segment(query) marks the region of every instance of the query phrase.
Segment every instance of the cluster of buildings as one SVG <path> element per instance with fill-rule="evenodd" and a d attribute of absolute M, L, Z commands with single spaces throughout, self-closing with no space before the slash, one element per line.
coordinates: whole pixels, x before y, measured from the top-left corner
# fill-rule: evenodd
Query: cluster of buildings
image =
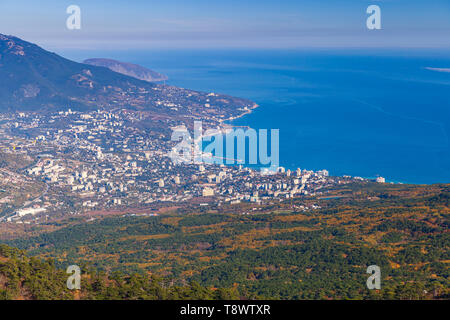
<path fill-rule="evenodd" d="M 26 207 L 20 208 L 12 215 L 6 217 L 9 221 L 22 220 L 26 217 L 37 222 L 44 218 L 69 214 L 78 214 L 93 210 L 106 210 L 127 207 L 141 207 L 154 203 L 169 202 L 180 203 L 193 201 L 203 205 L 213 202 L 219 205 L 246 202 L 261 203 L 285 200 L 300 195 L 314 194 L 323 188 L 337 183 L 344 178 L 329 177 L 328 171 L 286 170 L 281 167 L 275 173 L 267 174 L 257 169 L 246 168 L 240 165 L 230 166 L 201 163 L 183 163 L 175 164 L 168 155 L 172 147 L 170 140 L 139 125 L 140 115 L 131 112 L 117 111 L 74 112 L 70 110 L 55 114 L 43 115 L 32 113 L 11 114 L 7 120 L 0 123 L 0 134 L 5 137 L 0 144 L 1 151 L 19 154 L 33 159 L 33 163 L 23 170 L 24 176 L 46 184 L 41 196 Z"/>

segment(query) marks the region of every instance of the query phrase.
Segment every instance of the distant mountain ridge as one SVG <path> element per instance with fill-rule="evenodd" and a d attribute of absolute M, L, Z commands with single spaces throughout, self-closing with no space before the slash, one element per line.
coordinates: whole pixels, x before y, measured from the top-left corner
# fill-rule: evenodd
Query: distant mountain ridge
<path fill-rule="evenodd" d="M 151 118 L 162 118 L 185 121 L 194 117 L 198 119 L 223 120 L 241 115 L 257 105 L 250 101 L 225 95 L 201 92 L 160 84 L 152 83 L 113 71 L 105 67 L 74 62 L 58 55 L 47 51 L 36 45 L 13 36 L 0 35 L 0 112 L 32 111 L 37 112 L 58 111 L 69 108 L 82 111 L 102 109 L 110 110 L 117 109 L 135 110 L 144 112 Z M 143 68 L 129 67 L 128 71 L 133 70 L 135 76 L 146 78 L 152 75 L 148 70 L 144 73 Z"/>
<path fill-rule="evenodd" d="M 106 96 L 115 91 L 114 88 L 128 88 L 132 86 L 150 88 L 151 84 L 115 73 L 108 69 L 80 64 L 51 53 L 33 44 L 12 36 L 0 35 L 0 111 L 20 109 L 24 110 L 45 108 L 50 109 L 67 105 L 84 109 L 93 108 L 93 100 L 100 102 L 107 100 Z"/>
<path fill-rule="evenodd" d="M 159 73 L 136 64 L 118 61 L 117 60 L 101 58 L 93 58 L 82 61 L 84 62 L 82 63 L 96 66 L 105 67 L 113 71 L 142 80 L 150 82 L 158 82 L 168 80 L 168 77 Z"/>

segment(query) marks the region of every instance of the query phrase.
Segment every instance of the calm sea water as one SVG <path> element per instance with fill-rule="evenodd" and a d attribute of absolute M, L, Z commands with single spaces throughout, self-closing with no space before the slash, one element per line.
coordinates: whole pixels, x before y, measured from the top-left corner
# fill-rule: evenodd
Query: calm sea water
<path fill-rule="evenodd" d="M 248 125 L 255 128 L 280 129 L 280 164 L 288 168 L 327 169 L 334 175 L 349 175 L 367 177 L 383 176 L 389 181 L 409 183 L 450 183 L 450 72 L 437 72 L 425 68 L 450 68 L 450 52 L 404 51 L 330 51 L 324 50 L 284 51 L 180 51 L 136 52 L 65 52 L 65 56 L 79 61 L 85 58 L 106 57 L 139 64 L 168 75 L 170 84 L 192 89 L 228 94 L 251 99 L 261 106 L 252 113 L 235 121 L 235 125 Z"/>

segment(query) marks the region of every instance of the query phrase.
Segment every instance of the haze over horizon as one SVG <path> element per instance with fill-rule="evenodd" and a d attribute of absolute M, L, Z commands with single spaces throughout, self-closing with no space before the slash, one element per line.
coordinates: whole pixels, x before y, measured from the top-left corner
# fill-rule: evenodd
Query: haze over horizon
<path fill-rule="evenodd" d="M 94 3 L 84 0 L 70 1 L 42 0 L 39 4 L 21 0 L 3 0 L 0 4 L 0 33 L 13 35 L 53 50 L 76 49 L 114 49 L 120 46 L 132 49 L 201 48 L 290 49 L 310 47 L 353 48 L 450 48 L 450 2 L 443 0 L 419 1 L 393 0 L 352 1 L 348 0 L 338 1 L 325 0 L 320 2 L 287 0 L 279 2 L 273 0 L 251 1 L 232 0 L 225 2 L 200 0 L 192 1 L 171 0 L 160 2 L 133 0 L 128 2 L 99 0 Z M 373 4 L 380 6 L 382 17 L 382 30 L 370 30 L 366 29 L 367 7 Z M 66 29 L 67 7 L 74 4 L 81 8 L 81 30 L 70 30 Z"/>

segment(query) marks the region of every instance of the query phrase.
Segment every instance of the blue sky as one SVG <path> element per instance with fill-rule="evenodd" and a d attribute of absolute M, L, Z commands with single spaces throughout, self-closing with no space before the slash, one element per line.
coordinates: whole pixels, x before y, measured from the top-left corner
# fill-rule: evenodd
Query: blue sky
<path fill-rule="evenodd" d="M 0 33 L 15 35 L 55 50 L 69 48 L 88 49 L 112 49 L 120 45 L 129 48 L 293 48 L 316 47 L 403 47 L 450 48 L 450 0 L 444 0 L 297 0 L 153 0 L 69 0 L 0 0 Z M 369 31 L 366 27 L 366 8 L 372 4 L 380 5 L 382 14 L 382 30 Z M 81 7 L 82 30 L 67 30 L 65 22 L 67 18 L 66 9 L 71 3 Z"/>

